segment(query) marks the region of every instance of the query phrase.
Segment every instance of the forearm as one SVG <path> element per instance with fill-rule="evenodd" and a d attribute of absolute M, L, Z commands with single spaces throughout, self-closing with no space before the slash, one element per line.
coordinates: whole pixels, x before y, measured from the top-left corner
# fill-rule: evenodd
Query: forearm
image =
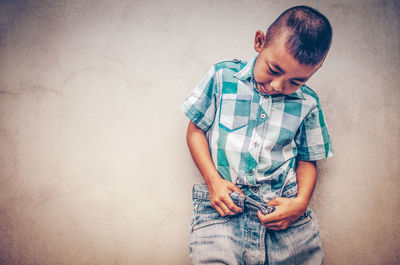
<path fill-rule="evenodd" d="M 194 124 L 195 123 L 190 122 L 188 126 L 187 133 L 187 143 L 192 157 L 204 180 L 209 189 L 215 181 L 221 178 L 213 162 L 211 157 L 207 140 L 203 131 Z"/>
<path fill-rule="evenodd" d="M 242 192 L 238 187 L 231 182 L 224 179 L 220 176 L 213 162 L 211 157 L 207 140 L 203 131 L 197 127 L 194 123 L 190 122 L 187 131 L 187 142 L 191 155 L 205 182 L 210 192 L 210 202 L 211 204 L 221 216 L 229 215 L 233 215 L 241 211 L 241 208 L 234 204 L 229 195 L 232 191 Z"/>
<path fill-rule="evenodd" d="M 308 205 L 310 200 L 316 183 L 317 173 L 316 166 L 316 162 L 312 161 L 313 162 L 303 161 L 298 161 L 296 172 L 298 191 L 297 197 L 296 198 L 304 203 L 307 208 Z"/>

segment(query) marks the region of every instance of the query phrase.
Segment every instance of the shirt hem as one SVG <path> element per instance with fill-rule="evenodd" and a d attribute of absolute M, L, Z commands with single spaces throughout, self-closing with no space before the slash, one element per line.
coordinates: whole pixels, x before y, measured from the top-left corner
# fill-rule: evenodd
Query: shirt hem
<path fill-rule="evenodd" d="M 314 161 L 321 160 L 332 157 L 334 155 L 332 151 L 329 151 L 327 155 L 324 151 L 324 153 L 319 153 L 313 154 L 306 156 L 298 155 L 295 157 L 299 160 L 304 161 Z"/>

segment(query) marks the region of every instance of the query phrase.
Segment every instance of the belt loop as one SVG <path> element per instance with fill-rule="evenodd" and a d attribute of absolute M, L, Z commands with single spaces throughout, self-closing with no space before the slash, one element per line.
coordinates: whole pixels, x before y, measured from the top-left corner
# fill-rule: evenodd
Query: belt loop
<path fill-rule="evenodd" d="M 245 195 L 239 193 L 239 197 L 238 202 L 240 209 L 241 207 L 243 211 L 244 209 L 243 210 L 244 206 Z"/>

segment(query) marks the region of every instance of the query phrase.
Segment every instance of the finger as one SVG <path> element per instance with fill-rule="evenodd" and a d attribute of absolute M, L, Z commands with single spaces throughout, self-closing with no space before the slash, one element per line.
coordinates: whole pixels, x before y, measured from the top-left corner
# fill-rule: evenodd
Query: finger
<path fill-rule="evenodd" d="M 267 227 L 268 229 L 275 230 L 279 229 L 281 225 L 281 222 L 276 222 L 276 221 L 274 222 L 266 223 L 260 220 L 263 226 Z"/>
<path fill-rule="evenodd" d="M 243 212 L 242 211 L 242 209 L 236 205 L 234 203 L 230 197 L 228 197 L 223 201 L 228 208 L 235 213 Z"/>
<path fill-rule="evenodd" d="M 278 221 L 280 222 L 274 222 L 266 223 L 266 226 L 269 228 L 277 228 L 282 226 L 282 222 Z"/>
<path fill-rule="evenodd" d="M 235 215 L 236 213 L 230 210 L 224 202 L 225 201 L 222 201 L 218 203 L 218 205 L 222 211 L 223 211 L 225 215 Z"/>
<path fill-rule="evenodd" d="M 214 208 L 220 215 L 224 217 L 226 215 L 222 209 L 217 205 L 215 205 Z"/>
<path fill-rule="evenodd" d="M 277 225 L 271 226 L 273 225 L 266 225 L 266 227 L 270 230 L 279 231 L 277 230 L 282 230 L 282 227 Z"/>
<path fill-rule="evenodd" d="M 266 227 L 270 230 L 282 230 L 286 229 L 289 225 L 286 223 L 278 222 L 274 222 L 276 223 L 271 223 L 266 225 Z"/>
<path fill-rule="evenodd" d="M 274 212 L 273 212 L 269 214 L 264 214 L 260 211 L 257 212 L 258 217 L 263 224 L 267 224 L 279 220 L 279 215 Z"/>

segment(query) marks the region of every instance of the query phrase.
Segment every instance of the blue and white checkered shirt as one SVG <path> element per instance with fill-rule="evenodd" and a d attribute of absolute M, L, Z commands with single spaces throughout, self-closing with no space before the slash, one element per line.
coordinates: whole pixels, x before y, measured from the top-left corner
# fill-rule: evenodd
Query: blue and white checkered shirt
<path fill-rule="evenodd" d="M 251 190 L 263 200 L 267 201 L 277 197 L 285 183 L 285 190 L 292 190 L 297 191 L 297 185 L 295 175 L 296 160 L 313 161 L 329 157 L 333 155 L 331 142 L 318 97 L 311 89 L 304 85 L 294 93 L 290 95 L 262 95 L 258 92 L 253 76 L 253 68 L 257 56 L 247 63 L 239 60 L 227 61 L 215 64 L 202 79 L 181 107 L 187 117 L 206 133 L 212 159 L 220 175 L 236 184 L 257 187 Z"/>

